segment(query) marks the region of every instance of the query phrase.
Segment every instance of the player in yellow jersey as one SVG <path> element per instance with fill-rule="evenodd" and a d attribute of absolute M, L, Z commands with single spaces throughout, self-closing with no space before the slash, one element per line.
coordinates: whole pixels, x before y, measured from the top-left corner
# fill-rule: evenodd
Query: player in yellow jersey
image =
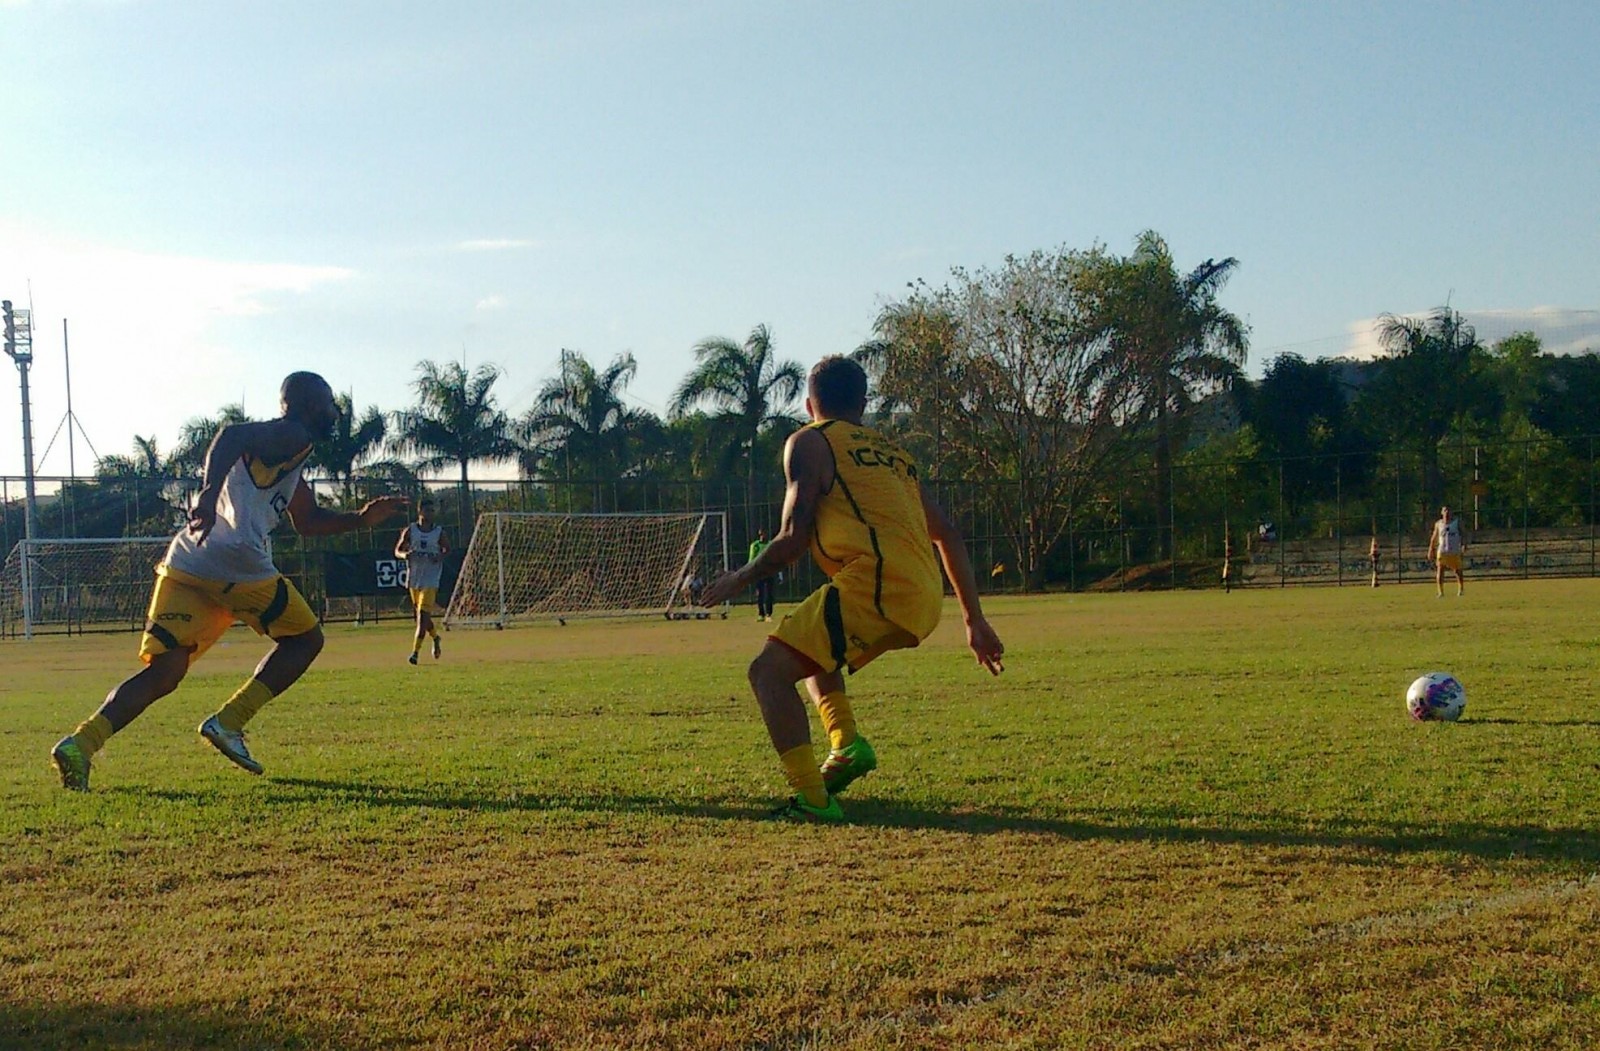
<path fill-rule="evenodd" d="M 55 746 L 51 756 L 65 788 L 87 791 L 92 756 L 152 703 L 176 689 L 191 665 L 238 619 L 275 643 L 249 681 L 198 728 L 202 737 L 235 764 L 257 775 L 263 770 L 245 747 L 243 726 L 266 703 L 298 680 L 319 653 L 325 641 L 318 620 L 296 588 L 273 565 L 268 536 L 286 511 L 300 535 L 334 534 L 379 525 L 404 507 L 404 499 L 386 496 L 368 502 L 358 513 L 337 513 L 319 507 L 300 473 L 314 441 L 331 436 L 339 415 L 329 384 L 315 373 L 295 372 L 282 381 L 280 418 L 223 426 L 207 450 L 202 486 L 186 526 L 175 535 L 158 570 L 139 653 L 145 667 L 112 690 L 98 710 Z"/>
<path fill-rule="evenodd" d="M 982 612 L 973 569 L 958 530 L 923 486 L 914 459 L 886 436 L 863 424 L 868 386 L 863 369 L 849 357 L 833 356 L 822 360 L 810 371 L 806 408 L 813 422 L 790 437 L 783 454 L 787 484 L 781 527 L 768 546 L 747 564 L 710 582 L 699 597 L 705 607 L 720 604 L 752 583 L 782 571 L 808 548 L 830 581 L 783 618 L 749 668 L 749 678 L 770 737 L 795 793 L 775 815 L 805 821 L 841 821 L 844 815 L 835 795 L 876 767 L 876 754 L 859 733 L 844 687 L 845 670 L 855 672 L 886 651 L 917 646 L 938 624 L 944 595 L 940 561 L 962 607 L 969 645 L 980 664 L 994 674 L 1002 672 L 1003 646 Z M 804 680 L 830 738 L 830 754 L 819 769 L 812 751 L 809 718 L 796 686 Z"/>

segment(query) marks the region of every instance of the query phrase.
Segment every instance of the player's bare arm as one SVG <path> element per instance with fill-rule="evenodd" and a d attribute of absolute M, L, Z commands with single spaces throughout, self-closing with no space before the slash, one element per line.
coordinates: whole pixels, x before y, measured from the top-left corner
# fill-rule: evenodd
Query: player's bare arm
<path fill-rule="evenodd" d="M 395 545 L 394 549 L 394 553 L 397 558 L 404 558 L 408 555 L 410 548 L 410 539 L 411 531 L 408 525 L 407 527 L 402 529 Z"/>
<path fill-rule="evenodd" d="M 407 502 L 403 497 L 387 496 L 368 501 L 357 512 L 336 512 L 318 506 L 308 485 L 302 479 L 290 501 L 287 511 L 295 530 L 303 536 L 330 535 L 379 526 L 404 511 Z"/>
<path fill-rule="evenodd" d="M 188 529 L 196 536 L 197 543 L 203 543 L 215 524 L 217 503 L 224 479 L 237 461 L 246 454 L 273 464 L 291 459 L 311 443 L 313 437 L 306 427 L 294 419 L 280 418 L 268 421 L 227 424 L 220 429 L 208 448 L 204 462 L 202 487 L 190 512 Z"/>
<path fill-rule="evenodd" d="M 1003 645 L 982 611 L 975 574 L 960 531 L 923 485 L 920 494 L 929 532 L 939 553 L 946 574 L 954 588 L 963 612 L 969 646 L 980 664 L 996 676 L 1003 670 Z"/>
<path fill-rule="evenodd" d="M 714 578 L 701 592 L 700 604 L 709 607 L 723 602 L 755 582 L 778 572 L 799 559 L 808 548 L 819 501 L 833 483 L 834 467 L 831 450 L 825 438 L 815 430 L 804 429 L 791 436 L 785 447 L 784 465 L 787 484 L 780 528 L 766 548 L 752 561 L 737 569 Z"/>

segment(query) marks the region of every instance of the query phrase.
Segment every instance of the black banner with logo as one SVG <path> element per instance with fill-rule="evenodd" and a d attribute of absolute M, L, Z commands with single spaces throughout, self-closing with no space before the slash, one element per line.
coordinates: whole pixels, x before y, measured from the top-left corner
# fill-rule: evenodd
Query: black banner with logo
<path fill-rule="evenodd" d="M 328 597 L 378 596 L 404 594 L 407 585 L 406 562 L 394 556 L 393 551 L 380 549 L 363 552 L 325 552 L 323 556 L 324 584 Z M 462 554 L 452 551 L 445 558 L 437 602 L 441 607 L 447 603 L 462 562 Z"/>

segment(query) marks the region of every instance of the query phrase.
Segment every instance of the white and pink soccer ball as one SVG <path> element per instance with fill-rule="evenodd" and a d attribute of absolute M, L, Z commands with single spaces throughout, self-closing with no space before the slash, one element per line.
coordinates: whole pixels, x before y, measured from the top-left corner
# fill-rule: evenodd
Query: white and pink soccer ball
<path fill-rule="evenodd" d="M 1465 709 L 1466 697 L 1464 687 L 1454 676 L 1443 672 L 1430 672 L 1416 679 L 1406 691 L 1406 710 L 1415 721 L 1457 721 Z"/>

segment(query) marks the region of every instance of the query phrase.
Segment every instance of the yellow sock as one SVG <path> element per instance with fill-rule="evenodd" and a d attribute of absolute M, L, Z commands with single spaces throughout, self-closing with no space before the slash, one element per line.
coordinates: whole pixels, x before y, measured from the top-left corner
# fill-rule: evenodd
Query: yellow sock
<path fill-rule="evenodd" d="M 816 704 L 823 724 L 829 735 L 831 747 L 835 749 L 841 749 L 854 742 L 857 736 L 855 717 L 847 696 L 842 689 L 824 695 Z"/>
<path fill-rule="evenodd" d="M 828 802 L 828 795 L 810 743 L 790 749 L 779 756 L 790 785 L 802 796 L 807 804 L 816 807 L 825 807 Z"/>
<path fill-rule="evenodd" d="M 436 627 L 429 627 L 428 632 L 429 636 L 434 639 L 440 639 L 440 634 Z"/>
<path fill-rule="evenodd" d="M 115 731 L 109 720 L 102 714 L 97 713 L 79 725 L 72 735 L 81 749 L 87 754 L 91 755 L 99 751 Z"/>
<path fill-rule="evenodd" d="M 420 653 L 422 642 L 420 636 L 414 639 L 413 651 L 412 652 L 414 656 Z"/>
<path fill-rule="evenodd" d="M 219 724 L 226 730 L 236 733 L 242 731 L 244 727 L 274 696 L 273 692 L 257 679 L 252 678 L 234 694 L 216 714 Z"/>

